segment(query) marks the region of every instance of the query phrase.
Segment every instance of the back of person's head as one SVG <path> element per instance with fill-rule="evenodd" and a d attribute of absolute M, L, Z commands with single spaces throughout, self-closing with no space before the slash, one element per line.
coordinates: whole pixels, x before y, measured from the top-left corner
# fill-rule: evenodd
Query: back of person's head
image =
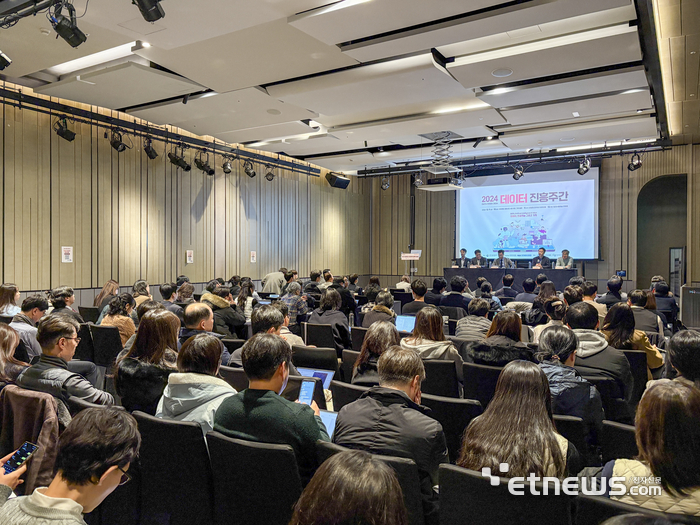
<path fill-rule="evenodd" d="M 218 287 L 222 284 L 216 279 L 211 279 L 205 286 L 205 290 L 210 293 L 213 293 L 217 287 Z"/>
<path fill-rule="evenodd" d="M 284 275 L 284 278 L 287 283 L 288 283 L 294 278 L 295 274 L 295 273 L 291 271 L 287 271 Z"/>
<path fill-rule="evenodd" d="M 271 329 L 278 330 L 284 322 L 284 316 L 278 308 L 270 304 L 271 305 L 263 305 L 253 310 L 251 317 L 251 322 L 253 334 L 262 333 L 266 333 Z"/>
<path fill-rule="evenodd" d="M 390 347 L 379 357 L 378 364 L 379 384 L 382 386 L 405 386 L 410 384 L 417 375 L 422 383 L 425 378 L 425 370 L 421 357 L 413 350 L 396 345 Z"/>
<path fill-rule="evenodd" d="M 584 329 L 595 330 L 598 324 L 598 311 L 591 305 L 586 302 L 579 302 L 570 306 L 567 310 L 564 321 L 571 329 Z"/>
<path fill-rule="evenodd" d="M 10 382 L 13 378 L 8 377 L 5 373 L 6 366 L 10 363 L 21 366 L 28 366 L 28 363 L 23 363 L 14 357 L 15 351 L 20 341 L 19 336 L 15 330 L 7 324 L 3 323 L 0 323 L 0 381 L 6 382 Z"/>
<path fill-rule="evenodd" d="M 618 293 L 621 290 L 623 282 L 621 278 L 617 275 L 613 275 L 607 282 L 607 286 L 610 291 L 614 293 Z"/>
<path fill-rule="evenodd" d="M 218 373 L 223 348 L 221 342 L 217 337 L 205 333 L 201 333 L 188 338 L 178 353 L 177 362 L 177 368 L 179 373 L 196 373 L 214 376 Z"/>
<path fill-rule="evenodd" d="M 359 366 L 367 362 L 373 357 L 379 358 L 389 347 L 400 344 L 400 336 L 394 324 L 387 321 L 379 321 L 373 323 L 366 332 L 358 359 L 356 361 L 355 366 Z"/>
<path fill-rule="evenodd" d="M 467 285 L 467 281 L 464 277 L 459 275 L 456 275 L 451 278 L 450 283 L 451 291 L 461 293 L 463 292 Z"/>
<path fill-rule="evenodd" d="M 255 290 L 255 287 L 253 282 L 249 280 L 242 279 L 240 286 L 240 291 L 238 296 L 236 300 L 240 306 L 244 306 L 245 301 L 250 297 L 252 297 Z"/>
<path fill-rule="evenodd" d="M 375 301 L 376 305 L 380 305 L 390 309 L 394 306 L 394 297 L 390 292 L 386 291 L 382 291 L 377 294 Z"/>
<path fill-rule="evenodd" d="M 329 271 L 324 271 L 323 276 L 323 278 L 325 282 L 331 282 L 333 277 L 331 272 Z"/>
<path fill-rule="evenodd" d="M 190 279 L 185 275 L 179 275 L 176 279 L 176 284 L 179 288 L 181 286 L 186 282 L 190 282 Z"/>
<path fill-rule="evenodd" d="M 343 286 L 345 281 L 345 280 L 344 276 L 334 276 L 333 279 L 333 284 L 336 285 Z"/>
<path fill-rule="evenodd" d="M 239 285 L 241 281 L 241 277 L 238 275 L 233 275 L 229 280 L 229 282 L 232 288 Z"/>
<path fill-rule="evenodd" d="M 661 281 L 657 283 L 656 284 L 654 290 L 655 290 L 655 294 L 658 296 L 664 297 L 668 295 L 670 291 L 670 287 L 669 286 L 666 282 L 662 281 Z"/>
<path fill-rule="evenodd" d="M 364 293 L 367 298 L 368 302 L 375 303 L 377 295 L 381 292 L 381 288 L 375 284 L 370 284 L 364 289 Z"/>
<path fill-rule="evenodd" d="M 160 303 L 151 299 L 144 301 L 139 305 L 138 305 L 136 309 L 137 317 L 139 321 L 142 319 L 146 312 L 154 310 L 165 310 L 165 307 Z"/>
<path fill-rule="evenodd" d="M 479 289 L 480 289 L 483 283 L 487 282 L 487 279 L 484 277 L 478 277 L 476 280 L 476 288 Z"/>
<path fill-rule="evenodd" d="M 105 298 L 111 295 L 116 295 L 119 289 L 119 285 L 117 281 L 110 279 L 105 284 L 98 295 L 95 298 L 93 305 L 95 307 L 99 307 L 102 303 Z M 2 308 L 2 301 L 0 298 L 0 308 Z"/>
<path fill-rule="evenodd" d="M 49 304 L 46 298 L 38 294 L 37 294 L 26 297 L 23 301 L 21 307 L 21 311 L 25 313 L 37 308 L 41 311 L 45 311 L 48 310 Z"/>
<path fill-rule="evenodd" d="M 177 285 L 174 283 L 165 283 L 160 285 L 159 290 L 161 294 L 163 300 L 169 300 L 177 291 Z"/>
<path fill-rule="evenodd" d="M 651 289 L 653 290 L 658 282 L 666 282 L 665 278 L 663 276 L 659 275 L 656 275 L 651 278 Z"/>
<path fill-rule="evenodd" d="M 401 283 L 402 282 L 410 283 L 410 279 L 408 275 L 402 275 L 401 279 Z"/>
<path fill-rule="evenodd" d="M 670 340 L 668 347 L 668 358 L 671 364 L 678 372 L 683 377 L 693 382 L 700 388 L 700 331 L 694 330 L 684 330 L 676 333 Z"/>
<path fill-rule="evenodd" d="M 354 273 L 348 276 L 349 283 L 351 284 L 355 284 L 357 281 L 359 277 L 358 274 Z"/>
<path fill-rule="evenodd" d="M 297 282 L 293 282 L 288 285 L 287 289 L 287 293 L 294 295 L 299 294 L 301 291 L 301 285 Z"/>
<path fill-rule="evenodd" d="M 178 337 L 181 324 L 177 315 L 165 309 L 154 309 L 145 313 L 141 319 L 134 343 L 125 357 L 133 358 L 151 364 L 162 364 L 166 348 L 177 352 L 178 346 Z"/>
<path fill-rule="evenodd" d="M 223 286 L 221 286 L 216 287 L 212 293 L 212 294 L 222 298 L 226 299 L 231 295 L 231 291 L 230 287 L 221 285 Z"/>
<path fill-rule="evenodd" d="M 634 306 L 645 308 L 647 301 L 647 296 L 646 291 L 636 289 L 628 293 L 628 299 L 630 303 Z"/>
<path fill-rule="evenodd" d="M 464 434 L 461 452 L 457 465 L 477 471 L 487 467 L 498 473 L 500 463 L 509 463 L 509 471 L 504 476 L 509 477 L 534 475 L 564 477 L 566 468 L 566 462 L 557 441 L 552 420 L 551 399 L 548 378 L 537 364 L 527 361 L 512 361 L 505 366 L 498 379 L 494 397 L 483 414 L 471 421 Z"/>
<path fill-rule="evenodd" d="M 184 321 L 185 327 L 192 329 L 197 329 L 201 322 L 210 319 L 213 313 L 210 307 L 203 303 L 194 303 L 186 306 L 184 313 Z"/>
<path fill-rule="evenodd" d="M 522 285 L 524 292 L 528 293 L 532 293 L 535 289 L 536 288 L 536 284 L 534 280 L 530 278 L 526 278 L 522 283 Z"/>
<path fill-rule="evenodd" d="M 79 329 L 79 323 L 71 316 L 58 313 L 43 317 L 39 322 L 37 326 L 38 329 L 36 338 L 44 353 L 46 353 L 57 345 L 61 338 L 71 338 L 75 337 Z"/>
<path fill-rule="evenodd" d="M 374 284 L 381 288 L 381 286 L 380 281 L 378 276 L 371 276 L 369 280 L 369 284 Z"/>
<path fill-rule="evenodd" d="M 311 282 L 315 282 L 321 275 L 321 274 L 320 270 L 312 270 L 310 273 L 310 278 Z"/>
<path fill-rule="evenodd" d="M 278 269 L 278 272 L 283 273 L 283 274 L 288 272 L 288 269 L 286 267 L 282 267 Z"/>
<path fill-rule="evenodd" d="M 514 280 L 514 276 L 511 274 L 505 274 L 502 280 L 503 285 L 509 287 L 513 286 Z"/>
<path fill-rule="evenodd" d="M 123 293 L 113 298 L 109 303 L 106 315 L 111 316 L 121 315 L 122 316 L 128 316 L 129 312 L 128 308 L 130 307 L 133 309 L 136 305 L 134 297 L 128 293 Z"/>
<path fill-rule="evenodd" d="M 290 346 L 285 340 L 275 334 L 257 333 L 242 346 L 242 361 L 243 367 L 248 378 L 254 380 L 268 380 L 272 378 L 281 363 L 285 363 L 289 366 L 292 356 L 292 351 Z"/>
<path fill-rule="evenodd" d="M 556 296 L 556 288 L 555 284 L 551 281 L 546 280 L 541 283 L 539 283 L 540 287 L 540 291 L 538 296 L 542 299 L 546 299 L 547 298 Z"/>
<path fill-rule="evenodd" d="M 47 293 L 48 297 L 47 296 L 48 300 L 54 308 L 62 308 L 66 307 L 67 303 L 67 299 L 74 296 L 74 291 L 71 287 L 65 286 L 61 286 L 51 290 Z"/>
<path fill-rule="evenodd" d="M 16 306 L 16 295 L 19 290 L 16 284 L 10 283 L 5 283 L 0 286 L 0 309 L 8 305 Z"/>
<path fill-rule="evenodd" d="M 657 304 L 655 295 L 653 290 L 643 290 L 644 294 L 646 298 L 646 301 L 643 308 L 650 310 L 657 310 Z"/>
<path fill-rule="evenodd" d="M 435 306 L 431 305 L 420 309 L 416 315 L 416 319 L 414 329 L 412 334 L 413 338 L 431 341 L 446 341 L 443 329 L 443 324 L 442 313 Z"/>
<path fill-rule="evenodd" d="M 339 310 L 342 305 L 342 300 L 340 295 L 338 291 L 332 288 L 328 288 L 323 291 L 320 303 L 320 307 L 322 311 Z"/>
<path fill-rule="evenodd" d="M 672 494 L 689 494 L 700 485 L 700 389 L 678 381 L 661 381 L 653 384 L 646 390 L 638 406 L 635 421 L 637 446 L 640 460 L 648 464 L 654 476 L 660 477 L 663 488 Z"/>
<path fill-rule="evenodd" d="M 621 349 L 625 349 L 635 329 L 635 322 L 634 315 L 629 305 L 625 303 L 616 303 L 610 307 L 604 319 L 601 330 L 605 331 L 608 344 L 614 348 Z"/>
<path fill-rule="evenodd" d="M 177 292 L 179 300 L 183 300 L 191 298 L 193 294 L 195 289 L 193 285 L 189 282 L 185 282 L 180 285 Z"/>
<path fill-rule="evenodd" d="M 283 301 L 281 300 L 276 300 L 271 303 L 272 306 L 279 310 L 283 317 L 284 318 L 288 317 L 289 315 L 289 308 L 287 304 Z"/>
<path fill-rule="evenodd" d="M 133 285 L 132 289 L 132 293 L 133 297 L 146 296 L 150 295 L 149 290 L 149 284 L 144 280 L 137 280 Z"/>
<path fill-rule="evenodd" d="M 535 281 L 538 286 L 545 282 L 546 281 L 548 281 L 548 277 L 543 273 L 539 273 L 541 274 L 538 274 Z"/>
<path fill-rule="evenodd" d="M 490 299 L 492 296 L 492 285 L 487 281 L 483 281 L 479 287 L 479 288 L 481 292 L 481 297 L 485 299 Z"/>
<path fill-rule="evenodd" d="M 574 304 L 583 300 L 583 290 L 580 286 L 576 285 L 570 285 L 565 288 L 563 292 L 563 296 L 568 305 Z"/>
<path fill-rule="evenodd" d="M 290 525 L 409 525 L 401 487 L 392 468 L 365 451 L 349 450 L 334 455 L 321 465 L 303 492 L 295 506 Z"/>
<path fill-rule="evenodd" d="M 489 302 L 484 299 L 479 298 L 475 298 L 470 301 L 468 307 L 468 314 L 472 316 L 484 317 L 488 314 L 490 307 Z"/>
<path fill-rule="evenodd" d="M 435 293 L 439 293 L 446 288 L 447 284 L 446 280 L 442 277 L 438 277 L 433 280 L 433 292 Z"/>
<path fill-rule="evenodd" d="M 567 305 L 557 297 L 551 297 L 545 300 L 544 305 L 545 312 L 549 318 L 553 320 L 560 321 L 564 319 L 567 309 Z"/>
<path fill-rule="evenodd" d="M 505 311 L 498 312 L 493 319 L 490 327 L 486 334 L 486 338 L 499 335 L 508 337 L 512 340 L 517 342 L 521 341 L 522 322 L 520 317 L 515 311 L 503 310 Z"/>
<path fill-rule="evenodd" d="M 586 281 L 583 286 L 583 290 L 584 296 L 589 297 L 595 297 L 598 289 L 597 284 L 591 281 Z"/>
<path fill-rule="evenodd" d="M 427 292 L 427 286 L 425 282 L 420 279 L 415 279 L 411 284 L 411 290 L 416 296 L 420 298 L 424 296 Z"/>
<path fill-rule="evenodd" d="M 569 283 L 567 284 L 574 286 L 579 286 L 583 288 L 585 281 L 584 277 L 580 276 L 574 276 L 569 279 Z"/>
<path fill-rule="evenodd" d="M 538 352 L 534 355 L 540 361 L 556 360 L 563 364 L 574 352 L 578 346 L 578 339 L 575 333 L 571 330 L 563 326 L 555 325 L 545 328 L 541 333 L 538 340 Z"/>

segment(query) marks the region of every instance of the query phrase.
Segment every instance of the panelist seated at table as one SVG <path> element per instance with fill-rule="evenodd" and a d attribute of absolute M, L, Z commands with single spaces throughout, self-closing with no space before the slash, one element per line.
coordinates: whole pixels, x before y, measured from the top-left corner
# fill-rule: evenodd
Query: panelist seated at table
<path fill-rule="evenodd" d="M 538 256 L 533 258 L 531 261 L 531 265 L 532 269 L 540 269 L 551 268 L 551 260 L 545 256 L 546 250 L 543 248 L 539 248 L 538 252 Z"/>
<path fill-rule="evenodd" d="M 563 249 L 561 257 L 557 258 L 555 265 L 555 269 L 572 269 L 574 264 L 574 260 L 570 256 L 569 250 Z"/>
<path fill-rule="evenodd" d="M 466 250 L 467 249 L 463 248 L 460 250 L 460 258 L 453 259 L 454 263 L 453 267 L 461 268 L 465 268 L 469 267 L 470 263 L 470 258 L 469 260 L 466 256 Z"/>
<path fill-rule="evenodd" d="M 514 268 L 515 264 L 508 258 L 504 257 L 504 250 L 498 250 L 498 257 L 492 261 L 491 268 Z"/>
<path fill-rule="evenodd" d="M 477 249 L 474 253 L 475 253 L 475 257 L 470 260 L 470 268 L 488 267 L 488 263 L 487 259 L 482 257 L 481 250 Z"/>

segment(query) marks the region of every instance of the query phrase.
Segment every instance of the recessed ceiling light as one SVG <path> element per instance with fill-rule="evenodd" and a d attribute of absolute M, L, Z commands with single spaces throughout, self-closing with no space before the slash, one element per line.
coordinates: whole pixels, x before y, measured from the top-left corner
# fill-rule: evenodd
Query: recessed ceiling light
<path fill-rule="evenodd" d="M 490 94 L 494 95 L 498 95 L 506 93 L 512 90 L 509 88 L 497 88 L 490 91 Z"/>
<path fill-rule="evenodd" d="M 560 141 L 563 142 L 571 142 L 575 140 L 575 137 L 566 137 L 564 138 L 560 138 Z"/>
<path fill-rule="evenodd" d="M 273 115 L 280 115 L 281 113 L 282 112 L 276 109 L 268 109 L 267 112 L 268 114 Z"/>
<path fill-rule="evenodd" d="M 510 76 L 513 74 L 513 70 L 508 68 L 500 68 L 492 71 L 491 75 L 497 78 L 502 78 Z"/>
<path fill-rule="evenodd" d="M 638 109 L 637 112 L 639 114 L 643 113 L 643 110 L 642 109 Z"/>
<path fill-rule="evenodd" d="M 151 46 L 152 45 L 148 42 L 142 42 L 141 45 L 145 48 L 150 48 Z"/>
<path fill-rule="evenodd" d="M 573 116 L 576 117 L 580 117 L 580 113 L 575 111 L 576 112 L 572 112 Z"/>

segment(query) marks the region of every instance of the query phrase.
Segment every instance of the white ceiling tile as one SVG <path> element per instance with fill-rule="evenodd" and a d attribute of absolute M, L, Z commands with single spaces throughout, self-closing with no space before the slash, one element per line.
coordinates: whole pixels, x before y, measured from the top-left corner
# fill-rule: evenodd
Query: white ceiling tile
<path fill-rule="evenodd" d="M 293 121 L 284 123 L 238 130 L 232 131 L 215 133 L 214 136 L 219 139 L 229 143 L 240 143 L 258 141 L 262 141 L 268 139 L 274 139 L 294 135 L 307 134 L 311 132 L 311 128 L 300 121 Z"/>
<path fill-rule="evenodd" d="M 377 159 L 373 157 L 371 153 L 364 152 L 354 154 L 324 157 L 315 157 L 308 161 L 314 164 L 330 170 L 339 172 L 354 171 L 370 166 L 378 166 L 387 165 L 387 161 L 383 159 Z"/>

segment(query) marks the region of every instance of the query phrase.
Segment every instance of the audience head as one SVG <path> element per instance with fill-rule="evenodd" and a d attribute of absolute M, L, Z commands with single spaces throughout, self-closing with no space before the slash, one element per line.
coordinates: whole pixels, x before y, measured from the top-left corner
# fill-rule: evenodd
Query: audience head
<path fill-rule="evenodd" d="M 107 297 L 111 295 L 113 296 L 118 294 L 119 289 L 119 285 L 117 281 L 110 279 L 105 284 L 100 292 L 95 298 L 93 306 L 98 307 L 101 305 L 103 300 Z M 0 299 L 0 308 L 2 308 L 2 302 Z"/>
<path fill-rule="evenodd" d="M 279 387 L 276 391 L 279 395 L 286 385 L 292 356 L 291 346 L 283 339 L 275 334 L 257 333 L 242 346 L 242 365 L 249 380 L 257 380 L 268 381 L 276 379 Z"/>
<path fill-rule="evenodd" d="M 412 337 L 417 340 L 442 341 L 446 340 L 443 329 L 443 321 L 442 314 L 439 309 L 431 305 L 420 309 L 416 315 L 416 319 L 414 329 L 412 333 Z"/>
<path fill-rule="evenodd" d="M 92 511 L 118 486 L 130 478 L 124 473 L 137 456 L 141 440 L 136 421 L 132 415 L 125 411 L 112 407 L 86 408 L 77 414 L 59 437 L 55 465 L 58 479 L 67 485 L 71 490 L 79 493 L 84 512 L 88 513 Z"/>
<path fill-rule="evenodd" d="M 288 285 L 287 289 L 287 293 L 293 295 L 300 295 L 301 291 L 301 285 L 297 282 L 292 282 Z"/>
<path fill-rule="evenodd" d="M 598 290 L 597 284 L 591 281 L 586 281 L 583 287 L 583 291 L 584 297 L 591 298 L 595 298 L 597 294 L 597 290 Z"/>
<path fill-rule="evenodd" d="M 508 337 L 510 339 L 517 342 L 521 341 L 522 322 L 520 317 L 515 311 L 504 310 L 496 314 L 489 329 L 486 334 L 486 338 L 499 335 Z"/>
<path fill-rule="evenodd" d="M 485 282 L 482 282 L 479 288 L 481 292 L 481 297 L 486 299 L 490 299 L 492 296 L 492 285 L 487 281 L 483 281 Z"/>
<path fill-rule="evenodd" d="M 655 288 L 654 288 L 656 296 L 663 297 L 665 297 L 669 295 L 670 289 L 669 285 L 665 282 L 663 281 L 659 281 L 661 282 L 656 283 Z"/>
<path fill-rule="evenodd" d="M 567 310 L 567 305 L 557 297 L 550 297 L 544 301 L 544 308 L 545 312 L 550 319 L 557 321 L 563 321 Z"/>
<path fill-rule="evenodd" d="M 413 401 L 420 392 L 421 383 L 425 380 L 425 370 L 421 357 L 413 350 L 396 345 L 390 347 L 379 357 L 378 364 L 379 384 L 383 387 L 394 388 L 406 391 L 408 388 L 410 391 L 409 396 Z"/>
<path fill-rule="evenodd" d="M 607 287 L 609 291 L 615 293 L 619 293 L 622 287 L 623 282 L 621 278 L 617 275 L 613 275 L 607 282 Z"/>
<path fill-rule="evenodd" d="M 323 291 L 320 303 L 320 308 L 322 311 L 339 310 L 342 305 L 342 300 L 340 295 L 337 290 L 332 288 L 328 288 Z"/>
<path fill-rule="evenodd" d="M 370 284 L 364 289 L 364 293 L 369 303 L 373 303 L 376 302 L 376 298 L 378 294 L 381 290 L 381 288 L 375 284 Z"/>
<path fill-rule="evenodd" d="M 188 299 L 192 298 L 195 289 L 193 285 L 189 282 L 185 282 L 179 286 L 177 293 L 178 298 L 180 301 L 184 301 Z"/>
<path fill-rule="evenodd" d="M 425 282 L 420 279 L 415 279 L 411 284 L 411 289 L 413 293 L 416 298 L 420 298 L 424 297 L 427 292 L 427 286 Z"/>
<path fill-rule="evenodd" d="M 390 309 L 394 306 L 394 297 L 390 292 L 386 291 L 382 291 L 377 294 L 375 302 L 377 306 L 383 306 Z"/>
<path fill-rule="evenodd" d="M 511 274 L 505 274 L 502 280 L 503 285 L 509 287 L 513 286 L 514 280 L 514 276 Z"/>
<path fill-rule="evenodd" d="M 15 351 L 20 341 L 19 336 L 16 331 L 7 324 L 3 323 L 0 323 L 0 380 L 7 382 L 15 380 L 5 374 L 6 365 L 13 364 L 21 366 L 28 366 L 28 363 L 24 363 L 14 358 Z"/>
<path fill-rule="evenodd" d="M 136 307 L 136 303 L 132 295 L 128 293 L 124 293 L 115 297 L 110 301 L 106 315 L 109 316 L 130 316 L 132 310 Z"/>
<path fill-rule="evenodd" d="M 381 356 L 389 347 L 400 344 L 400 337 L 395 325 L 387 321 L 379 321 L 373 323 L 367 331 L 357 360 L 354 366 L 358 367 L 370 361 L 373 357 L 376 359 Z"/>
<path fill-rule="evenodd" d="M 332 273 L 328 270 L 324 270 L 323 277 L 325 282 L 331 282 L 333 278 L 333 277 Z"/>
<path fill-rule="evenodd" d="M 660 275 L 656 275 L 652 277 L 651 281 L 651 285 L 650 290 L 654 290 L 657 283 L 660 282 L 666 282 L 665 278 Z"/>
<path fill-rule="evenodd" d="M 281 300 L 276 300 L 271 303 L 271 305 L 278 309 L 282 314 L 284 318 L 284 325 L 288 327 L 289 308 L 285 302 Z"/>
<path fill-rule="evenodd" d="M 295 273 L 291 271 L 287 271 L 284 275 L 285 282 L 289 283 L 294 280 L 296 274 Z"/>
<path fill-rule="evenodd" d="M 700 388 L 700 332 L 695 330 L 684 330 L 676 333 L 670 340 L 668 347 L 668 358 L 671 364 L 677 371 L 681 377 L 693 382 Z"/>
<path fill-rule="evenodd" d="M 37 340 L 44 354 L 60 357 L 67 361 L 71 360 L 78 344 L 77 339 L 77 333 L 79 329 L 79 324 L 72 316 L 60 314 L 52 314 L 41 319 L 38 324 Z"/>
<path fill-rule="evenodd" d="M 355 273 L 348 276 L 349 283 L 355 285 L 359 277 L 358 274 Z"/>
<path fill-rule="evenodd" d="M 540 361 L 547 361 L 554 360 L 567 365 L 572 366 L 575 358 L 575 352 L 578 346 L 578 339 L 575 333 L 571 330 L 562 326 L 555 325 L 545 328 L 539 336 L 538 345 L 538 351 L 535 357 Z"/>
<path fill-rule="evenodd" d="M 312 270 L 310 273 L 310 281 L 313 282 L 317 282 L 321 276 L 321 274 L 320 270 Z"/>
<path fill-rule="evenodd" d="M 653 291 L 651 290 L 646 290 L 648 291 L 644 291 L 646 299 L 646 302 L 644 306 L 645 309 L 653 310 L 657 310 L 657 304 L 655 295 Z"/>
<path fill-rule="evenodd" d="M 487 316 L 490 309 L 489 302 L 484 299 L 480 298 L 475 298 L 470 301 L 468 307 L 468 314 L 472 316 L 485 317 Z"/>
<path fill-rule="evenodd" d="M 22 313 L 35 323 L 44 316 L 45 312 L 48 310 L 49 304 L 45 297 L 37 294 L 29 296 L 22 301 L 21 309 Z"/>
<path fill-rule="evenodd" d="M 535 281 L 536 281 L 537 286 L 541 286 L 544 282 L 548 281 L 547 275 L 543 273 L 539 273 L 541 274 L 538 274 Z"/>
<path fill-rule="evenodd" d="M 411 282 L 409 276 L 407 275 L 402 275 L 400 282 L 410 283 Z"/>
<path fill-rule="evenodd" d="M 125 357 L 134 358 L 146 363 L 159 365 L 163 363 L 165 351 L 168 349 L 177 352 L 178 348 L 178 337 L 181 324 L 176 314 L 164 309 L 146 311 L 141 319 L 134 343 Z"/>
<path fill-rule="evenodd" d="M 213 293 L 215 289 L 219 287 L 222 284 L 216 279 L 211 279 L 205 286 L 205 291 L 209 293 Z"/>
<path fill-rule="evenodd" d="M 374 284 L 378 287 L 381 288 L 379 277 L 375 276 L 371 276 L 369 280 L 369 284 Z"/>
<path fill-rule="evenodd" d="M 184 283 L 188 282 L 189 283 L 190 282 L 189 278 L 185 275 L 179 275 L 176 279 L 176 283 L 178 287 L 181 287 Z"/>
<path fill-rule="evenodd" d="M 282 267 L 278 269 L 278 272 L 283 273 L 283 274 L 288 272 L 288 269 L 286 267 Z"/>
<path fill-rule="evenodd" d="M 345 285 L 345 280 L 344 276 L 334 276 L 333 279 L 333 285 L 335 286 L 344 287 Z"/>
<path fill-rule="evenodd" d="M 177 285 L 174 283 L 165 283 L 160 285 L 159 290 L 164 301 L 170 301 L 177 292 Z"/>
<path fill-rule="evenodd" d="M 646 291 L 636 289 L 628 293 L 628 303 L 632 306 L 636 306 L 644 308 L 647 302 L 647 296 Z"/>
<path fill-rule="evenodd" d="M 231 291 L 230 287 L 221 285 L 223 286 L 221 286 L 216 287 L 212 293 L 212 294 L 222 298 L 228 301 L 229 300 L 231 299 Z"/>
<path fill-rule="evenodd" d="M 478 289 L 480 290 L 482 284 L 488 281 L 487 280 L 485 277 L 478 277 L 476 280 L 476 289 Z"/>
<path fill-rule="evenodd" d="M 233 275 L 229 280 L 229 282 L 232 288 L 238 286 L 240 286 L 239 285 L 241 281 L 241 277 L 238 275 Z"/>
<path fill-rule="evenodd" d="M 213 312 L 209 306 L 203 303 L 194 303 L 186 306 L 184 313 L 184 323 L 186 328 L 212 332 L 214 325 L 214 319 Z"/>
<path fill-rule="evenodd" d="M 134 284 L 132 288 L 132 294 L 134 298 L 141 296 L 150 296 L 150 287 L 148 283 L 144 280 L 137 280 Z"/>
<path fill-rule="evenodd" d="M 10 283 L 5 283 L 0 286 L 0 309 L 4 309 L 8 305 L 16 306 L 18 300 L 20 296 L 19 289 L 16 284 Z"/>
<path fill-rule="evenodd" d="M 255 287 L 252 281 L 248 280 L 242 280 L 240 286 L 240 291 L 238 296 L 236 300 L 241 307 L 245 306 L 245 303 L 249 297 L 253 297 Z"/>
<path fill-rule="evenodd" d="M 583 301 L 583 290 L 580 286 L 576 285 L 568 285 L 564 290 L 563 295 L 564 299 L 568 305 L 571 305 Z"/>
<path fill-rule="evenodd" d="M 466 279 L 462 276 L 456 275 L 451 278 L 450 283 L 451 291 L 453 292 L 462 293 L 468 284 Z"/>
<path fill-rule="evenodd" d="M 147 312 L 154 310 L 165 310 L 165 307 L 160 303 L 154 300 L 150 299 L 145 301 L 144 301 L 139 305 L 137 306 L 136 311 L 139 322 Z"/>
<path fill-rule="evenodd" d="M 633 313 L 629 305 L 625 303 L 616 303 L 610 307 L 604 319 L 603 325 L 601 329 L 604 331 L 609 345 L 618 349 L 625 349 L 628 345 L 630 339 L 635 329 L 635 321 Z"/>
<path fill-rule="evenodd" d="M 440 293 L 446 288 L 447 284 L 446 280 L 442 277 L 438 277 L 433 280 L 433 293 L 438 294 Z"/>
<path fill-rule="evenodd" d="M 551 281 L 546 280 L 540 283 L 539 282 L 540 287 L 540 291 L 538 296 L 541 301 L 550 297 L 556 297 L 556 288 L 555 284 Z"/>
<path fill-rule="evenodd" d="M 393 469 L 367 452 L 358 450 L 348 450 L 334 455 L 321 465 L 302 494 L 295 506 L 293 516 L 289 525 L 409 525 L 403 498 L 403 494 Z"/>
<path fill-rule="evenodd" d="M 585 279 L 581 276 L 573 276 L 575 277 L 571 277 L 569 281 L 569 285 L 574 286 L 579 286 L 583 288 L 584 282 L 585 284 Z"/>
<path fill-rule="evenodd" d="M 536 284 L 534 280 L 530 278 L 526 278 L 522 283 L 522 286 L 525 293 L 533 293 L 536 287 Z"/>
<path fill-rule="evenodd" d="M 178 353 L 177 362 L 177 368 L 179 373 L 197 373 L 212 376 L 216 376 L 219 370 L 223 346 L 219 338 L 209 334 L 203 333 L 192 336 L 183 344 L 181 349 Z"/>
<path fill-rule="evenodd" d="M 635 421 L 637 446 L 639 451 L 639 459 L 648 465 L 654 476 L 660 477 L 662 487 L 671 494 L 687 495 L 700 485 L 700 389 L 678 381 L 661 381 L 653 384 L 646 390 L 638 406 Z"/>
<path fill-rule="evenodd" d="M 567 310 L 564 321 L 571 329 L 582 329 L 595 330 L 598 326 L 599 321 L 598 316 L 598 311 L 591 305 L 586 302 L 579 302 L 570 306 Z"/>
<path fill-rule="evenodd" d="M 55 309 L 64 308 L 73 304 L 75 300 L 73 288 L 66 286 L 61 286 L 56 288 L 55 288 L 48 292 L 48 300 Z"/>
<path fill-rule="evenodd" d="M 281 327 L 284 323 L 285 317 L 279 309 L 270 304 L 271 305 L 262 305 L 253 310 L 251 317 L 252 330 L 253 334 L 264 333 L 273 333 L 278 334 Z"/>

